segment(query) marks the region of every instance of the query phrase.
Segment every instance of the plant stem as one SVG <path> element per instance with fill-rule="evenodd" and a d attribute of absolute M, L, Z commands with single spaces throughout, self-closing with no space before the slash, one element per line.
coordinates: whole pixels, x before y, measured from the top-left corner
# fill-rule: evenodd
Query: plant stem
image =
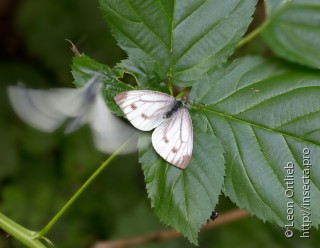
<path fill-rule="evenodd" d="M 236 47 L 236 49 L 238 49 L 244 45 L 249 42 L 257 36 L 267 27 L 270 22 L 270 19 L 268 18 L 258 27 L 246 36 L 240 40 L 240 41 Z"/>
<path fill-rule="evenodd" d="M 142 235 L 123 239 L 104 241 L 97 242 L 92 248 L 126 248 L 135 246 L 139 246 L 145 245 L 151 243 L 159 243 L 167 241 L 173 239 L 177 238 L 182 237 L 182 234 L 173 229 L 165 229 L 167 230 L 158 231 L 153 233 L 149 233 Z M 203 226 L 202 230 L 206 230 L 218 227 L 228 223 L 243 219 L 249 217 L 250 215 L 249 213 L 241 209 L 236 209 L 222 214 L 217 220 L 211 221 L 207 225 Z"/>
<path fill-rule="evenodd" d="M 185 88 L 174 98 L 179 99 L 189 91 L 190 91 L 191 87 L 187 87 Z"/>
<path fill-rule="evenodd" d="M 272 21 L 275 18 L 285 11 L 290 5 L 292 2 L 292 0 L 284 0 L 286 1 L 282 1 L 283 5 L 271 15 L 265 19 L 263 23 L 258 27 L 241 40 L 236 47 L 237 49 L 241 47 L 253 39 L 263 31 Z"/>
<path fill-rule="evenodd" d="M 11 235 L 22 243 L 29 247 L 36 248 L 45 248 L 46 246 L 36 239 L 34 239 L 34 236 L 35 232 L 27 229 L 23 227 L 6 216 L 1 213 L 0 214 L 0 228 L 2 229 L 6 232 Z"/>
<path fill-rule="evenodd" d="M 122 146 L 112 154 L 111 155 L 106 161 L 102 163 L 99 167 L 87 180 L 80 188 L 69 200 L 61 209 L 50 221 L 44 228 L 37 233 L 36 232 L 34 238 L 37 238 L 42 237 L 47 234 L 47 233 L 59 219 L 68 209 L 74 202 L 90 184 L 112 161 L 118 154 L 118 153 L 122 151 L 135 135 L 134 135 L 126 141 Z"/>
<path fill-rule="evenodd" d="M 173 86 L 171 76 L 169 76 L 168 81 L 168 86 L 170 94 L 171 95 L 173 96 Z"/>

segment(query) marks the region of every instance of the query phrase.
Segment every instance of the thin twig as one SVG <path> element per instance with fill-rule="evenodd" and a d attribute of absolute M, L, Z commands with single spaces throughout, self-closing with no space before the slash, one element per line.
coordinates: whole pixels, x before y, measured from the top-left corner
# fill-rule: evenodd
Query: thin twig
<path fill-rule="evenodd" d="M 128 238 L 126 239 L 122 239 L 107 241 L 100 241 L 94 244 L 93 248 L 125 248 L 152 242 L 161 242 L 176 238 L 182 237 L 182 235 L 173 229 L 165 230 L 144 235 Z M 249 213 L 241 209 L 236 209 L 222 214 L 216 219 L 203 227 L 202 230 L 205 230 L 217 227 L 225 224 L 231 222 L 250 216 Z"/>
<path fill-rule="evenodd" d="M 71 45 L 71 49 L 77 57 L 81 57 L 81 54 L 77 48 L 71 40 L 67 39 L 64 40 L 68 41 Z"/>

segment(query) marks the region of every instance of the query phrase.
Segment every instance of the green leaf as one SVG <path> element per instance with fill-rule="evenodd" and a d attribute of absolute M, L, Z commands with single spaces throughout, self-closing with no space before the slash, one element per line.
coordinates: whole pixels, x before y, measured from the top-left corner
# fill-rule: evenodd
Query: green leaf
<path fill-rule="evenodd" d="M 275 13 L 279 10 L 281 11 L 282 8 L 285 9 L 287 4 L 293 0 L 280 0 L 282 1 L 276 0 L 267 0 L 265 1 L 266 5 L 266 9 L 268 16 L 270 16 Z"/>
<path fill-rule="evenodd" d="M 82 56 L 75 56 L 73 59 L 72 70 L 72 74 L 75 80 L 75 83 L 77 87 L 82 87 L 95 73 L 99 73 L 103 74 L 106 78 L 107 79 L 112 80 L 123 77 L 123 72 L 119 70 L 113 70 L 106 65 L 100 63 L 83 54 Z"/>
<path fill-rule="evenodd" d="M 139 142 L 140 160 L 145 176 L 146 185 L 149 197 L 157 215 L 166 225 L 170 225 L 178 230 L 192 242 L 196 244 L 199 230 L 202 224 L 205 224 L 216 204 L 222 187 L 225 170 L 223 154 L 223 149 L 220 142 L 215 136 L 206 116 L 202 113 L 197 114 L 192 111 L 191 114 L 193 122 L 194 132 L 194 146 L 192 158 L 188 167 L 184 170 L 179 169 L 165 162 L 154 150 L 150 142 L 150 136 L 148 135 L 141 137 Z"/>
<path fill-rule="evenodd" d="M 119 78 L 123 78 L 124 72 L 121 68 L 117 66 L 112 69 L 106 65 L 100 63 L 96 61 L 85 55 L 78 57 L 74 57 L 73 62 L 72 69 L 72 73 L 74 77 L 76 86 L 81 87 L 90 80 L 95 73 L 101 73 L 104 86 L 103 87 L 103 92 L 104 98 L 110 111 L 120 116 L 123 116 L 123 113 L 119 107 L 114 101 L 113 97 L 121 92 L 135 89 L 132 85 L 126 84 L 119 80 Z M 166 85 L 160 84 L 154 85 L 145 85 L 144 88 L 161 91 L 164 92 L 169 93 Z"/>
<path fill-rule="evenodd" d="M 224 191 L 237 205 L 264 220 L 271 221 L 283 227 L 291 222 L 287 219 L 287 202 L 294 201 L 294 224 L 296 229 L 301 229 L 302 221 L 303 186 L 303 169 L 309 168 L 303 165 L 303 149 L 307 147 L 310 151 L 310 160 L 312 165 L 310 169 L 311 217 L 313 226 L 318 226 L 320 222 L 320 214 L 319 210 L 320 200 L 320 142 L 320 72 L 302 69 L 298 67 L 290 67 L 276 61 L 268 60 L 257 57 L 247 57 L 236 61 L 218 70 L 199 81 L 193 88 L 190 97 L 206 104 L 204 109 L 209 121 L 225 149 L 226 168 L 225 187 Z M 294 165 L 294 198 L 287 198 L 284 192 L 287 188 L 285 178 L 288 172 L 284 167 L 291 161 Z"/>
<path fill-rule="evenodd" d="M 130 57 L 130 59 L 125 60 L 117 65 L 128 73 L 135 77 L 136 81 L 141 87 L 151 89 L 159 87 L 159 83 L 164 83 L 163 77 L 165 77 L 162 75 L 166 75 L 166 71 L 155 62 L 145 57 L 140 56 L 142 57 Z"/>
<path fill-rule="evenodd" d="M 121 116 L 123 113 L 116 103 L 114 102 L 113 97 L 117 94 L 126 90 L 132 90 L 133 88 L 132 86 L 125 84 L 118 79 L 123 77 L 123 71 L 118 68 L 111 69 L 106 65 L 100 63 L 96 61 L 85 55 L 78 57 L 74 57 L 73 62 L 72 69 L 72 73 L 74 77 L 76 86 L 79 87 L 83 86 L 95 73 L 100 73 L 104 76 L 102 78 L 104 85 L 103 90 L 104 98 L 110 111 L 111 111 Z"/>
<path fill-rule="evenodd" d="M 319 28 L 320 20 L 320 0 L 294 0 L 288 1 L 266 0 L 267 6 L 268 21 L 269 23 L 266 28 L 262 33 L 262 37 L 274 52 L 278 55 L 290 61 L 311 67 L 320 68 L 320 26 Z"/>
<path fill-rule="evenodd" d="M 176 1 L 150 0 L 129 0 L 125 1 L 111 0 L 100 0 L 100 4 L 104 14 L 120 47 L 128 53 L 129 61 L 122 64 L 127 71 L 135 75 L 139 81 L 144 82 L 151 79 L 153 84 L 171 78 L 174 85 L 185 86 L 190 86 L 204 73 L 225 61 L 229 57 L 250 23 L 256 0 L 232 0 L 226 1 L 222 0 Z M 154 74 L 150 78 L 150 71 Z M 146 61 L 141 65 L 140 61 Z"/>

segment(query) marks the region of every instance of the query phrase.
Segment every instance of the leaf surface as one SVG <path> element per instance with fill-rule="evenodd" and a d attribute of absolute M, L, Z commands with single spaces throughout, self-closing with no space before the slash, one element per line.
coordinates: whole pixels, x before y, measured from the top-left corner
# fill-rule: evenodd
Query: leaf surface
<path fill-rule="evenodd" d="M 257 57 L 247 57 L 236 61 L 202 79 L 194 86 L 190 97 L 206 104 L 204 108 L 210 124 L 221 141 L 226 152 L 225 156 L 226 162 L 225 192 L 239 207 L 244 208 L 262 219 L 276 223 L 282 227 L 290 223 L 287 219 L 287 203 L 292 201 L 294 205 L 294 227 L 300 229 L 303 222 L 303 206 L 305 194 L 309 193 L 303 187 L 309 187 L 312 225 L 318 226 L 320 222 L 320 213 L 318 209 L 320 202 L 320 143 L 320 76 L 319 72 L 286 65 L 276 61 L 268 60 Z M 285 191 L 289 187 L 285 178 L 290 174 L 285 168 L 289 162 L 294 164 L 294 182 L 292 179 L 294 194 L 292 198 L 286 196 Z M 303 165 L 304 154 L 308 149 L 311 167 Z M 307 172 L 310 179 L 302 179 Z"/>
<path fill-rule="evenodd" d="M 320 1 L 316 0 L 287 0 L 283 1 L 271 0 L 266 0 L 267 8 L 267 14 L 269 19 L 269 23 L 266 29 L 262 33 L 262 37 L 274 52 L 278 55 L 290 61 L 314 68 L 320 68 Z"/>
<path fill-rule="evenodd" d="M 212 128 L 206 118 L 203 114 L 192 112 L 192 116 L 194 131 L 194 146 L 192 158 L 187 168 L 184 170 L 179 169 L 165 162 L 154 150 L 150 142 L 150 136 L 148 135 L 141 138 L 139 143 L 140 159 L 144 173 L 148 195 L 154 208 L 156 213 L 162 222 L 175 228 L 185 236 L 192 242 L 197 244 L 198 233 L 202 225 L 205 224 L 218 201 L 218 197 L 221 192 L 225 170 L 223 154 L 223 149 L 220 142 L 214 135 Z"/>
<path fill-rule="evenodd" d="M 100 4 L 119 46 L 128 53 L 129 59 L 121 64 L 127 72 L 132 73 L 140 83 L 159 83 L 171 78 L 174 85 L 185 86 L 190 86 L 204 73 L 225 61 L 231 54 L 250 23 L 256 0 L 231 0 L 227 1 L 221 0 L 203 0 L 195 1 L 191 0 L 181 1 L 149 0 L 128 0 L 124 1 L 112 0 L 100 0 Z"/>
<path fill-rule="evenodd" d="M 78 57 L 74 57 L 73 62 L 72 69 L 72 73 L 74 77 L 75 81 L 75 85 L 78 87 L 82 87 L 86 83 L 97 73 L 101 73 L 101 79 L 103 82 L 103 87 L 102 87 L 104 98 L 108 106 L 109 110 L 117 114 L 118 115 L 122 116 L 123 114 L 118 105 L 114 102 L 113 97 L 117 94 L 124 91 L 133 89 L 133 87 L 122 82 L 118 79 L 123 77 L 123 71 L 117 68 L 112 69 L 106 65 L 98 62 L 85 55 Z"/>

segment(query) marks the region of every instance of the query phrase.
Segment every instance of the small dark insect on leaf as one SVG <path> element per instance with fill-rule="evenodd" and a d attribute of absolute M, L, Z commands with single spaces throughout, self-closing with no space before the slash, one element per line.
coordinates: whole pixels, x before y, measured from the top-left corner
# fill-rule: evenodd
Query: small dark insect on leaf
<path fill-rule="evenodd" d="M 217 212 L 213 211 L 210 217 L 207 221 L 207 225 L 210 221 L 213 221 L 219 217 L 221 215 Z"/>

